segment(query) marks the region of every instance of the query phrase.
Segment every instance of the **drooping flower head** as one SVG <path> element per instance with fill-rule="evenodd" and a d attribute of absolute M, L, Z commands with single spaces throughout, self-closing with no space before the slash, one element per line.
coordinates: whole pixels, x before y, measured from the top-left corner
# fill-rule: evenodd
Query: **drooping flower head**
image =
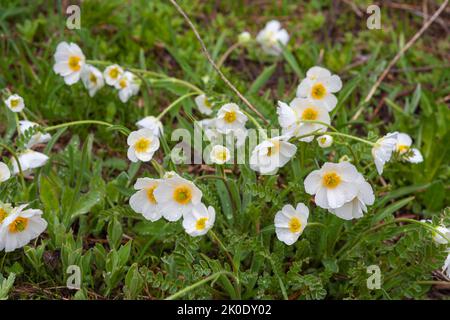
<path fill-rule="evenodd" d="M 281 45 L 286 46 L 289 40 L 289 35 L 285 29 L 282 29 L 280 22 L 275 20 L 272 20 L 266 24 L 265 28 L 258 33 L 256 40 L 261 46 L 264 52 L 274 56 L 278 56 L 282 53 L 282 49 Z"/>
<path fill-rule="evenodd" d="M 14 112 L 20 112 L 25 108 L 24 99 L 20 96 L 18 94 L 14 94 L 10 96 L 5 100 L 5 103 L 10 110 Z"/>
<path fill-rule="evenodd" d="M 397 141 L 395 149 L 398 154 L 400 155 L 402 160 L 412 163 L 418 163 L 423 162 L 423 157 L 421 153 L 418 149 L 414 148 L 411 148 L 412 142 L 412 138 L 408 135 L 404 133 L 398 133 L 397 137 Z"/>
<path fill-rule="evenodd" d="M 54 72 L 64 77 L 64 80 L 67 85 L 71 85 L 79 81 L 82 71 L 85 65 L 85 57 L 83 53 L 77 44 L 73 43 L 62 42 L 57 45 L 56 51 L 54 55 L 55 63 L 53 67 Z"/>
<path fill-rule="evenodd" d="M 202 95 L 198 95 L 195 99 L 195 102 L 197 106 L 199 111 L 203 114 L 207 115 L 211 115 L 213 111 L 212 107 L 214 106 L 212 104 L 206 96 L 205 94 L 200 94 Z"/>
<path fill-rule="evenodd" d="M 374 146 L 371 151 L 378 174 L 380 175 L 382 174 L 385 163 L 389 161 L 395 148 L 397 140 L 397 132 L 392 133 L 388 133 L 383 137 L 377 140 Z"/>
<path fill-rule="evenodd" d="M 339 76 L 335 75 L 332 75 L 330 71 L 321 67 L 316 66 L 311 68 L 307 72 L 307 76 L 300 84 L 297 89 L 297 97 L 301 97 L 310 99 L 324 106 L 329 111 L 333 110 L 337 103 L 337 99 L 334 94 L 342 89 L 342 82 Z"/>
<path fill-rule="evenodd" d="M 24 174 L 29 174 L 32 169 L 38 168 L 44 166 L 47 162 L 49 158 L 48 156 L 42 153 L 29 149 L 28 149 L 18 155 L 19 164 L 21 169 Z M 19 173 L 19 167 L 15 158 L 13 157 L 11 160 L 13 168 L 13 173 L 15 174 Z"/>
<path fill-rule="evenodd" d="M 144 128 L 136 131 L 131 132 L 127 139 L 127 143 L 129 147 L 127 154 L 129 160 L 133 162 L 142 161 L 146 162 L 151 160 L 155 152 L 159 149 L 160 143 L 158 137 L 154 136 L 152 130 Z"/>
<path fill-rule="evenodd" d="M 143 215 L 146 219 L 151 221 L 155 221 L 159 220 L 162 216 L 157 202 L 154 193 L 155 189 L 160 185 L 161 180 L 157 179 L 145 178 L 138 178 L 133 188 L 138 191 L 130 197 L 129 203 L 131 207 L 134 211 Z"/>
<path fill-rule="evenodd" d="M 288 245 L 291 245 L 297 241 L 299 237 L 302 233 L 306 226 L 309 215 L 309 210 L 304 203 L 298 203 L 296 209 L 291 205 L 286 205 L 279 211 L 277 213 L 274 220 L 276 233 L 278 239 Z"/>
<path fill-rule="evenodd" d="M 322 148 L 327 148 L 331 146 L 333 142 L 333 137 L 329 135 L 323 135 L 316 138 L 318 145 Z"/>
<path fill-rule="evenodd" d="M 211 206 L 207 207 L 202 203 L 193 206 L 192 210 L 188 211 L 183 217 L 183 221 L 182 225 L 185 230 L 189 235 L 194 237 L 203 235 L 207 233 L 213 226 L 215 221 L 215 209 Z"/>

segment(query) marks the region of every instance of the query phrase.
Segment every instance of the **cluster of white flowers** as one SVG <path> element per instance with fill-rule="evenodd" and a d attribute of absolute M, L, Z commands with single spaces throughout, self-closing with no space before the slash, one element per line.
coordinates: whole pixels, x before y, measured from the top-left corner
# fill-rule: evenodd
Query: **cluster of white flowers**
<path fill-rule="evenodd" d="M 130 206 L 136 212 L 141 214 L 147 219 L 151 221 L 156 221 L 163 217 L 169 221 L 177 221 L 183 217 L 183 226 L 187 233 L 192 236 L 198 236 L 206 234 L 213 226 L 215 219 L 215 209 L 209 205 L 208 209 L 201 201 L 202 197 L 202 191 L 193 183 L 181 177 L 177 174 L 173 172 L 168 172 L 162 179 L 138 178 L 134 186 L 137 191 L 130 199 Z"/>
<path fill-rule="evenodd" d="M 25 209 L 27 204 L 17 207 L 13 207 L 9 204 L 0 203 L 0 250 L 4 250 L 6 252 L 10 252 L 22 247 L 29 243 L 32 240 L 38 237 L 47 228 L 47 224 L 46 220 L 42 218 L 42 211 L 38 209 Z"/>
<path fill-rule="evenodd" d="M 412 163 L 418 163 L 423 162 L 423 157 L 420 151 L 415 148 L 411 148 L 412 140 L 410 136 L 405 133 L 393 132 L 394 133 L 389 133 L 384 136 L 377 141 L 372 149 L 372 154 L 377 170 L 380 175 L 382 174 L 385 163 L 389 161 L 394 153 L 395 153 L 399 156 L 401 160 L 406 161 Z"/>
<path fill-rule="evenodd" d="M 80 79 L 88 91 L 91 98 L 103 87 L 105 83 L 117 89 L 120 100 L 125 103 L 133 96 L 138 93 L 140 85 L 139 79 L 131 72 L 123 70 L 123 68 L 116 64 L 108 66 L 103 73 L 95 67 L 86 63 L 86 59 L 82 51 L 78 45 L 74 43 L 60 42 L 57 47 L 54 55 L 55 63 L 53 67 L 54 72 L 62 76 L 67 85 L 71 85 L 77 83 Z"/>

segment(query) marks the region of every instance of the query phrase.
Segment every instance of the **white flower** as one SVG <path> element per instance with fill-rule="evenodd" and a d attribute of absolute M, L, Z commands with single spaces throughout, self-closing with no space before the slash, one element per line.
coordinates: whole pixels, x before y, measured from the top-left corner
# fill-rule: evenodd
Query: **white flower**
<path fill-rule="evenodd" d="M 298 137 L 316 132 L 323 132 L 327 131 L 327 127 L 330 123 L 330 117 L 326 108 L 312 100 L 301 98 L 295 98 L 290 104 L 290 106 L 280 101 L 278 103 L 279 106 L 277 110 L 279 122 L 282 129 L 283 134 L 286 135 Z M 299 139 L 300 141 L 309 142 L 313 141 L 314 137 L 313 135 L 305 137 Z M 305 121 L 317 121 L 325 124 L 310 122 L 303 122 Z"/>
<path fill-rule="evenodd" d="M 21 169 L 24 174 L 28 174 L 32 169 L 38 168 L 44 166 L 47 162 L 49 158 L 48 156 L 42 153 L 29 149 L 25 150 L 25 151 L 18 155 L 18 158 Z M 19 167 L 15 158 L 13 157 L 11 160 L 13 168 L 13 173 L 15 174 L 19 173 Z"/>
<path fill-rule="evenodd" d="M 248 43 L 251 39 L 251 34 L 247 31 L 243 31 L 245 32 L 240 33 L 238 37 L 238 42 L 242 44 Z"/>
<path fill-rule="evenodd" d="M 202 192 L 191 182 L 176 175 L 162 181 L 158 187 L 154 190 L 154 195 L 164 218 L 170 221 L 176 221 L 187 214 L 192 210 L 193 206 L 198 204 L 201 202 Z"/>
<path fill-rule="evenodd" d="M 211 205 L 207 208 L 203 203 L 199 203 L 193 207 L 191 211 L 187 212 L 183 217 L 182 225 L 185 230 L 189 235 L 194 237 L 203 235 L 207 233 L 213 226 L 215 221 L 215 210 Z"/>
<path fill-rule="evenodd" d="M 13 209 L 6 217 L 0 227 L 0 250 L 5 250 L 5 252 L 10 252 L 22 247 L 29 243 L 33 239 L 37 238 L 47 227 L 47 222 L 41 217 L 42 211 L 38 209 L 32 209 L 22 210 L 28 205 L 22 205 Z"/>
<path fill-rule="evenodd" d="M 398 133 L 396 146 L 395 149 L 396 151 L 402 158 L 404 160 L 411 163 L 418 163 L 423 162 L 423 157 L 421 153 L 418 149 L 414 148 L 411 148 L 412 142 L 412 140 L 410 136 L 404 133 Z"/>
<path fill-rule="evenodd" d="M 129 100 L 129 98 L 138 93 L 140 87 L 139 83 L 135 77 L 131 72 L 125 71 L 121 78 L 119 80 L 115 85 L 115 88 L 119 90 L 119 97 L 122 102 L 125 103 Z"/>
<path fill-rule="evenodd" d="M 129 203 L 131 207 L 135 212 L 140 213 L 148 220 L 153 221 L 159 220 L 162 216 L 154 194 L 155 189 L 157 188 L 160 182 L 160 179 L 142 178 L 138 178 L 134 186 L 134 190 L 140 190 L 130 197 Z"/>
<path fill-rule="evenodd" d="M 291 205 L 285 205 L 282 210 L 277 212 L 274 221 L 277 238 L 281 241 L 288 245 L 291 245 L 297 241 L 299 237 L 302 233 L 306 226 L 309 215 L 309 210 L 304 203 L 298 203 L 296 209 Z"/>
<path fill-rule="evenodd" d="M 205 119 L 197 122 L 197 123 L 203 131 L 207 139 L 214 145 L 220 144 L 230 146 L 235 143 L 236 147 L 239 147 L 243 145 L 248 135 L 248 130 L 244 127 L 231 131 L 226 134 L 219 132 L 216 127 L 216 118 L 212 119 Z"/>
<path fill-rule="evenodd" d="M 238 105 L 234 103 L 227 103 L 220 108 L 218 112 L 215 125 L 217 130 L 221 133 L 226 134 L 236 131 L 240 130 L 245 129 L 245 124 L 248 119 L 246 115 L 240 110 Z"/>
<path fill-rule="evenodd" d="M 77 44 L 73 43 L 62 42 L 57 45 L 56 51 L 54 55 L 55 63 L 53 67 L 54 72 L 64 77 L 64 80 L 67 85 L 71 85 L 79 81 L 81 74 L 81 72 L 85 64 L 85 57 L 83 53 Z"/>
<path fill-rule="evenodd" d="M 442 271 L 446 273 L 447 277 L 450 277 L 450 251 L 448 251 L 449 254 L 448 255 L 445 262 L 443 267 L 442 270 Z"/>
<path fill-rule="evenodd" d="M 198 108 L 201 113 L 207 115 L 211 115 L 213 111 L 211 102 L 208 99 L 205 94 L 200 94 L 202 95 L 198 95 L 195 99 L 195 102 Z"/>
<path fill-rule="evenodd" d="M 329 135 L 323 135 L 316 138 L 318 145 L 322 148 L 327 148 L 331 146 L 333 142 L 333 137 Z"/>
<path fill-rule="evenodd" d="M 297 148 L 294 144 L 288 143 L 288 136 L 278 136 L 266 140 L 256 146 L 252 152 L 250 159 L 250 165 L 251 169 L 259 172 L 264 175 L 274 174 L 277 169 L 282 167 L 295 155 Z"/>
<path fill-rule="evenodd" d="M 153 116 L 147 116 L 136 123 L 139 129 L 146 128 L 151 130 L 154 136 L 159 137 L 163 134 L 163 126 L 160 120 L 157 118 Z"/>
<path fill-rule="evenodd" d="M 124 71 L 119 65 L 115 64 L 110 66 L 109 66 L 105 69 L 103 73 L 104 77 L 106 83 L 111 86 L 115 86 L 119 81 L 124 73 Z"/>
<path fill-rule="evenodd" d="M 210 158 L 213 163 L 218 164 L 223 164 L 229 161 L 231 156 L 230 154 L 230 150 L 227 148 L 221 145 L 214 145 L 210 153 Z"/>
<path fill-rule="evenodd" d="M 18 94 L 14 94 L 10 96 L 4 101 L 7 106 L 11 111 L 16 112 L 20 112 L 25 108 L 24 99 L 20 96 Z"/>
<path fill-rule="evenodd" d="M 159 149 L 160 143 L 158 137 L 154 136 L 152 130 L 144 128 L 136 131 L 131 132 L 127 139 L 127 143 L 129 146 L 127 154 L 129 160 L 133 162 L 137 162 L 138 160 L 146 162 L 151 160 L 155 152 Z"/>
<path fill-rule="evenodd" d="M 338 208 L 334 209 L 329 209 L 330 212 L 341 218 L 345 220 L 357 219 L 363 217 L 363 214 L 368 211 L 366 205 L 372 205 L 375 199 L 372 187 L 369 183 L 365 181 L 364 177 L 358 172 L 359 176 L 355 183 L 356 187 L 358 191 L 357 195 L 350 201 L 346 203 L 342 206 Z"/>
<path fill-rule="evenodd" d="M 34 145 L 39 144 L 47 143 L 51 139 L 51 135 L 49 133 L 45 133 L 37 132 L 30 139 L 25 146 L 28 148 L 32 148 Z M 22 135 L 29 129 L 32 127 L 39 126 L 39 124 L 29 121 L 25 120 L 21 120 L 20 122 L 19 120 L 19 130 Z"/>
<path fill-rule="evenodd" d="M 389 133 L 384 136 L 376 141 L 375 146 L 371 149 L 372 156 L 379 175 L 382 174 L 385 163 L 389 161 L 395 148 L 397 139 L 398 132 Z"/>
<path fill-rule="evenodd" d="M 6 181 L 11 177 L 11 173 L 8 166 L 3 162 L 0 161 L 0 182 L 2 182 Z"/>
<path fill-rule="evenodd" d="M 352 200 L 358 193 L 359 184 L 356 182 L 360 175 L 354 166 L 348 162 L 332 163 L 326 162 L 320 170 L 314 170 L 308 175 L 304 181 L 305 190 L 308 194 L 315 195 L 315 201 L 318 206 L 327 209 L 335 209 L 341 207 L 346 203 Z"/>
<path fill-rule="evenodd" d="M 93 97 L 99 89 L 100 89 L 104 86 L 104 82 L 103 75 L 97 68 L 91 65 L 85 65 L 81 74 L 81 79 L 86 89 L 88 89 L 90 97 Z"/>
<path fill-rule="evenodd" d="M 436 230 L 445 235 L 445 239 L 443 236 L 436 232 L 433 232 L 433 239 L 436 243 L 445 245 L 449 243 L 450 235 L 450 228 L 446 228 L 445 226 L 441 225 L 434 228 L 436 229 Z"/>
<path fill-rule="evenodd" d="M 281 28 L 280 21 L 272 20 L 266 24 L 265 28 L 259 32 L 256 38 L 257 42 L 261 45 L 263 50 L 268 54 L 276 56 L 280 55 L 282 52 L 282 47 L 280 46 L 280 42 L 284 46 L 286 46 L 289 40 L 289 35 L 286 30 Z"/>
<path fill-rule="evenodd" d="M 321 67 L 316 66 L 309 69 L 307 73 L 307 77 L 301 82 L 297 89 L 297 96 L 311 99 L 321 104 L 329 111 L 333 110 L 337 103 L 337 98 L 333 93 L 340 91 L 342 87 L 342 83 L 340 77 L 336 75 L 331 75 L 330 71 Z"/>

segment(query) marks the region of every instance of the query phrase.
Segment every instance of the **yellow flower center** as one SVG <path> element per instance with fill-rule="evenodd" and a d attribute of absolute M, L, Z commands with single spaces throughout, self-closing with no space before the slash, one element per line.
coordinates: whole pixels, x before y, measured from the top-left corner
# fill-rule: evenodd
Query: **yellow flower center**
<path fill-rule="evenodd" d="M 111 68 L 109 71 L 109 76 L 113 79 L 117 79 L 119 75 L 119 71 L 118 68 L 114 67 L 115 68 Z"/>
<path fill-rule="evenodd" d="M 208 108 L 212 108 L 212 105 L 210 101 L 205 97 L 204 100 L 204 105 Z"/>
<path fill-rule="evenodd" d="M 409 150 L 409 146 L 405 145 L 399 145 L 398 144 L 397 149 L 400 154 L 404 154 L 405 153 Z"/>
<path fill-rule="evenodd" d="M 328 172 L 330 173 L 327 173 L 323 176 L 322 181 L 323 185 L 328 188 L 332 188 L 331 189 L 336 187 L 341 183 L 341 179 L 339 175 L 337 173 L 333 172 Z"/>
<path fill-rule="evenodd" d="M 301 115 L 302 120 L 316 120 L 318 116 L 318 111 L 311 107 L 307 108 L 303 111 L 302 116 Z"/>
<path fill-rule="evenodd" d="M 224 120 L 228 123 L 232 123 L 236 120 L 237 116 L 235 111 L 229 111 L 231 112 L 226 112 L 224 118 Z"/>
<path fill-rule="evenodd" d="M 199 231 L 203 230 L 204 228 L 205 230 L 207 220 L 209 219 L 205 217 L 201 218 L 196 221 L 196 229 Z"/>
<path fill-rule="evenodd" d="M 314 99 L 319 99 L 319 100 L 324 98 L 326 94 L 326 89 L 322 83 L 317 83 L 312 87 L 311 94 Z"/>
<path fill-rule="evenodd" d="M 135 147 L 136 152 L 141 153 L 146 152 L 150 146 L 151 142 L 149 139 L 145 138 L 140 138 L 139 141 L 138 139 L 134 145 L 134 149 Z"/>
<path fill-rule="evenodd" d="M 81 67 L 79 63 L 81 59 L 80 57 L 76 56 L 70 56 L 68 62 L 69 68 L 73 71 L 78 71 L 82 68 Z"/>
<path fill-rule="evenodd" d="M 20 101 L 20 99 L 12 99 L 10 103 L 11 104 L 11 108 L 14 108 L 18 106 Z"/>
<path fill-rule="evenodd" d="M 278 154 L 280 147 L 280 142 L 278 141 L 273 141 L 271 142 L 275 145 L 273 147 L 269 147 L 267 152 L 267 156 L 272 156 L 276 154 Z"/>
<path fill-rule="evenodd" d="M 217 159 L 221 160 L 222 161 L 226 161 L 227 159 L 227 154 L 226 150 L 219 150 L 221 151 L 217 151 L 216 154 Z"/>
<path fill-rule="evenodd" d="M 156 189 L 157 185 L 154 185 L 147 189 L 147 197 L 150 203 L 154 204 L 158 203 L 157 202 L 154 195 L 154 190 Z"/>
<path fill-rule="evenodd" d="M 92 84 L 97 84 L 97 77 L 93 74 L 95 73 L 90 73 L 89 78 L 90 82 L 94 83 Z"/>
<path fill-rule="evenodd" d="M 18 217 L 9 225 L 9 232 L 13 233 L 17 233 L 22 232 L 27 228 L 28 224 L 28 218 Z"/>
<path fill-rule="evenodd" d="M 3 221 L 7 216 L 8 215 L 6 211 L 2 208 L 0 208 L 0 223 L 4 222 Z"/>
<path fill-rule="evenodd" d="M 297 217 L 292 217 L 288 223 L 289 229 L 292 233 L 296 233 L 300 231 L 302 226 L 301 222 L 300 221 Z"/>
<path fill-rule="evenodd" d="M 126 88 L 127 86 L 127 81 L 124 79 L 123 79 L 119 81 L 119 84 L 122 89 Z"/>
<path fill-rule="evenodd" d="M 173 194 L 173 199 L 178 203 L 184 205 L 188 204 L 191 201 L 192 197 L 192 192 L 190 187 L 185 185 L 181 185 L 181 186 L 176 187 Z"/>
<path fill-rule="evenodd" d="M 323 137 L 321 138 L 320 139 L 321 144 L 325 144 L 327 139 Z"/>

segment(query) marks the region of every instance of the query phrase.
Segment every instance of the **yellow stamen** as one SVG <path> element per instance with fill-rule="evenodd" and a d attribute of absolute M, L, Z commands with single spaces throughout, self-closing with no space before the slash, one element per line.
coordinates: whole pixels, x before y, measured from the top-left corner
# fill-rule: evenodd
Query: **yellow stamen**
<path fill-rule="evenodd" d="M 237 116 L 235 111 L 229 111 L 231 112 L 226 112 L 224 118 L 224 120 L 228 123 L 232 123 L 236 120 Z"/>
<path fill-rule="evenodd" d="M 93 74 L 95 73 L 90 73 L 89 78 L 90 82 L 94 83 L 92 84 L 97 84 L 97 77 Z"/>
<path fill-rule="evenodd" d="M 300 221 L 297 217 L 292 217 L 288 223 L 289 229 L 292 233 L 296 233 L 300 231 L 302 226 L 301 222 Z"/>
<path fill-rule="evenodd" d="M 115 68 L 111 68 L 109 71 L 109 76 L 113 79 L 117 79 L 119 75 L 119 71 L 118 68 L 114 67 Z"/>
<path fill-rule="evenodd" d="M 11 108 L 14 108 L 18 106 L 20 101 L 20 99 L 12 99 L 10 103 L 11 104 Z"/>
<path fill-rule="evenodd" d="M 80 57 L 76 56 L 70 56 L 68 62 L 69 68 L 73 71 L 78 71 L 82 68 L 81 67 L 79 63 L 81 59 Z"/>
<path fill-rule="evenodd" d="M 220 150 L 222 151 L 219 151 L 216 153 L 216 157 L 220 160 L 222 161 L 226 161 L 227 159 L 227 152 L 224 150 Z"/>
<path fill-rule="evenodd" d="M 0 223 L 4 222 L 3 221 L 7 216 L 8 215 L 6 211 L 2 208 L 0 208 Z"/>
<path fill-rule="evenodd" d="M 196 229 L 199 231 L 203 230 L 204 228 L 205 230 L 207 220 L 209 219 L 205 217 L 201 218 L 196 221 Z"/>
<path fill-rule="evenodd" d="M 404 154 L 405 153 L 409 150 L 409 146 L 405 145 L 399 145 L 398 144 L 397 149 L 400 154 Z"/>
<path fill-rule="evenodd" d="M 173 194 L 173 199 L 178 203 L 184 205 L 188 204 L 191 201 L 192 197 L 192 192 L 190 187 L 186 185 L 183 185 L 176 187 Z"/>
<path fill-rule="evenodd" d="M 9 225 L 9 232 L 13 233 L 17 233 L 22 232 L 27 229 L 28 223 L 28 218 L 18 217 Z"/>
<path fill-rule="evenodd" d="M 267 156 L 270 156 L 268 157 L 278 154 L 280 147 L 280 142 L 278 141 L 273 141 L 271 142 L 275 145 L 273 147 L 269 147 L 267 152 Z"/>
<path fill-rule="evenodd" d="M 335 188 L 341 183 L 341 179 L 339 175 L 337 173 L 333 172 L 329 172 L 324 175 L 322 179 L 322 182 L 324 186 L 331 189 Z"/>
<path fill-rule="evenodd" d="M 126 88 L 127 86 L 127 81 L 124 79 L 123 79 L 119 81 L 119 84 L 122 89 Z"/>
<path fill-rule="evenodd" d="M 313 120 L 313 121 L 317 119 L 318 117 L 318 111 L 311 107 L 310 108 L 306 108 L 303 112 L 301 117 L 303 121 L 304 120 Z"/>
<path fill-rule="evenodd" d="M 212 108 L 212 105 L 210 101 L 205 97 L 204 100 L 204 105 L 208 108 Z"/>
<path fill-rule="evenodd" d="M 157 185 L 154 185 L 147 189 L 147 197 L 150 203 L 154 204 L 158 203 L 157 202 L 154 195 L 154 190 L 156 189 Z"/>
<path fill-rule="evenodd" d="M 327 91 L 323 84 L 321 83 L 317 83 L 312 87 L 311 94 L 314 99 L 319 99 L 319 100 L 324 98 L 327 92 Z"/>
<path fill-rule="evenodd" d="M 135 151 L 139 153 L 142 153 L 147 151 L 151 144 L 151 140 L 143 137 L 136 141 L 136 142 L 134 145 Z"/>

